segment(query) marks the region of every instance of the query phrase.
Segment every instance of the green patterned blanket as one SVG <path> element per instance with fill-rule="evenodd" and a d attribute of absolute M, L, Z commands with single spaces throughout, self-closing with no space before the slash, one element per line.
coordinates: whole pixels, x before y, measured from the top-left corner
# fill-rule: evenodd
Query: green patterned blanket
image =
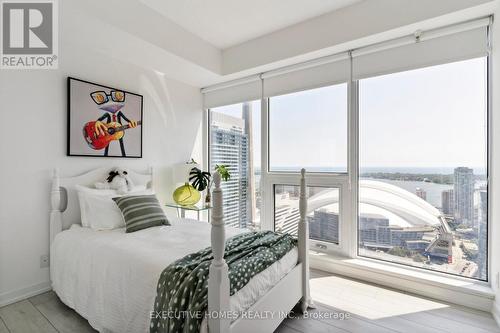
<path fill-rule="evenodd" d="M 208 283 L 209 267 L 213 258 L 211 247 L 205 249 L 187 256 L 174 262 L 163 271 L 158 281 L 157 288 L 157 294 L 154 305 L 154 310 L 151 316 L 150 332 L 199 332 L 207 307 Z M 297 245 L 297 240 L 288 234 L 280 234 L 271 231 L 251 232 L 236 235 L 226 241 L 224 257 L 229 267 L 230 295 L 232 295 L 245 286 L 251 278 L 280 259 L 288 252 Z"/>

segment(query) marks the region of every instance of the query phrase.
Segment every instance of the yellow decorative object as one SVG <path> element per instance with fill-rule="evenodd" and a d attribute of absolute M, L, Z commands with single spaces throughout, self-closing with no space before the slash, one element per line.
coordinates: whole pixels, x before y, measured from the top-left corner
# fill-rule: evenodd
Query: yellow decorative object
<path fill-rule="evenodd" d="M 196 204 L 200 200 L 201 196 L 200 192 L 193 187 L 193 186 L 188 183 L 185 183 L 185 184 L 179 187 L 175 190 L 173 194 L 173 198 L 176 203 L 180 205 L 187 206 L 191 206 Z"/>

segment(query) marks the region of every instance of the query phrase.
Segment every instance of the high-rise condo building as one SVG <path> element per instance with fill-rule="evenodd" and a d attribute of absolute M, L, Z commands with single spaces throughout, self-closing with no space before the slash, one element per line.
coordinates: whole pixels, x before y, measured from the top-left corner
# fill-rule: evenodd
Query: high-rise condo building
<path fill-rule="evenodd" d="M 474 221 L 474 207 L 473 203 L 474 191 L 474 177 L 472 168 L 462 167 L 454 168 L 454 192 L 455 196 L 454 205 L 454 212 L 455 218 L 459 223 L 472 226 Z"/>
<path fill-rule="evenodd" d="M 448 215 L 453 215 L 454 213 L 454 192 L 453 188 L 448 190 L 442 191 L 441 196 L 441 205 L 443 214 Z"/>
<path fill-rule="evenodd" d="M 478 277 L 481 279 L 487 279 L 487 222 L 487 208 L 488 206 L 487 201 L 488 199 L 486 190 L 479 190 L 479 207 L 477 228 L 478 232 L 478 256 L 477 260 L 478 268 Z"/>
<path fill-rule="evenodd" d="M 328 206 L 323 208 L 315 210 L 312 217 L 309 218 L 309 222 L 310 238 L 313 239 L 330 242 L 337 243 L 339 242 L 339 215 L 335 212 L 328 208 Z"/>
<path fill-rule="evenodd" d="M 427 196 L 427 192 L 423 189 L 418 187 L 416 189 L 416 195 L 421 198 L 421 199 L 426 200 Z"/>
<path fill-rule="evenodd" d="M 221 185 L 223 190 L 224 210 L 224 219 L 226 224 L 231 226 L 244 228 L 247 227 L 248 215 L 249 210 L 247 206 L 248 200 L 248 160 L 249 144 L 247 134 L 245 134 L 245 123 L 244 119 L 239 118 L 216 112 L 211 112 L 211 170 L 214 170 L 216 165 L 226 165 L 230 172 L 231 176 L 228 181 L 223 181 Z"/>

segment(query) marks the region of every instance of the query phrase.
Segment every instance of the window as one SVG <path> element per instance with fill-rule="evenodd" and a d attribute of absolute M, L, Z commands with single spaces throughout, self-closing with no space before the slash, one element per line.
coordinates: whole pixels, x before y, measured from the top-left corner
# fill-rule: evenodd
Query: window
<path fill-rule="evenodd" d="M 269 171 L 296 172 L 305 167 L 309 172 L 347 172 L 347 83 L 272 97 L 269 100 Z"/>
<path fill-rule="evenodd" d="M 269 170 L 265 182 L 271 186 L 272 199 L 265 201 L 272 205 L 269 219 L 274 222 L 274 229 L 279 232 L 297 234 L 299 217 L 298 203 L 299 199 L 299 187 L 295 184 L 299 179 L 299 170 L 304 167 L 307 172 L 307 183 L 309 234 L 312 246 L 329 252 L 330 245 L 338 251 L 345 243 L 341 245 L 342 216 L 341 197 L 346 194 L 341 190 L 347 187 L 348 178 L 347 171 L 347 101 L 347 82 L 313 89 L 290 93 L 285 95 L 271 96 L 268 101 L 268 126 Z"/>
<path fill-rule="evenodd" d="M 225 201 L 234 205 L 226 210 L 227 222 L 239 226 L 251 225 L 297 234 L 298 212 L 299 172 L 302 167 L 307 170 L 308 214 L 311 247 L 326 254 L 354 258 L 361 257 L 484 281 L 488 279 L 488 140 L 488 83 L 487 70 L 490 17 L 425 32 L 420 37 L 412 35 L 262 73 L 256 76 L 205 89 L 205 103 L 208 107 L 261 98 L 261 102 L 241 103 L 211 110 L 211 114 L 219 113 L 239 118 L 240 125 L 231 127 L 230 138 L 214 134 L 222 130 L 212 116 L 211 163 L 231 164 L 236 176 L 247 172 L 245 180 L 227 189 L 234 196 Z M 250 135 L 252 144 L 235 150 L 253 152 L 253 157 L 235 158 L 228 155 L 236 132 L 243 137 Z M 244 105 L 252 105 L 252 126 L 246 126 Z M 255 199 L 248 200 L 248 193 L 255 193 Z M 264 106 L 260 123 L 260 105 Z M 250 213 L 248 207 L 255 207 L 255 213 Z M 245 164 L 254 166 L 251 171 Z"/>
<path fill-rule="evenodd" d="M 422 268 L 483 280 L 487 279 L 487 114 L 486 94 L 487 88 L 486 57 L 359 80 L 359 159 L 360 163 L 358 235 L 359 255 Z"/>
<path fill-rule="evenodd" d="M 310 239 L 338 244 L 339 242 L 339 189 L 330 187 L 307 186 L 307 190 L 308 206 L 307 219 L 309 223 L 309 235 Z M 275 231 L 297 235 L 300 215 L 299 210 L 299 201 L 300 187 L 296 185 L 274 185 L 275 215 Z"/>
<path fill-rule="evenodd" d="M 261 202 L 260 179 L 260 150 L 260 108 L 260 100 L 214 108 L 209 111 L 210 125 L 210 147 L 209 151 L 210 159 L 210 170 L 214 170 L 217 165 L 227 165 L 231 175 L 229 181 L 222 181 L 224 208 L 224 218 L 227 225 L 236 227 L 258 229 L 260 225 L 260 208 Z"/>

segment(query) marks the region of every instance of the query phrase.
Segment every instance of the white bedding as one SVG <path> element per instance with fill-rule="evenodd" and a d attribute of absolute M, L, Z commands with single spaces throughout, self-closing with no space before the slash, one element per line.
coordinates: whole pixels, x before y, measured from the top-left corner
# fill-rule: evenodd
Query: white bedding
<path fill-rule="evenodd" d="M 149 332 L 150 316 L 156 294 L 156 285 L 160 274 L 170 263 L 188 254 L 210 246 L 210 224 L 186 219 L 171 219 L 172 226 L 155 227 L 128 234 L 122 229 L 98 231 L 74 225 L 69 229 L 58 234 L 51 246 L 51 273 L 53 289 L 64 303 L 71 307 L 88 320 L 91 325 L 100 332 Z M 297 264 L 298 255 L 296 247 L 274 264 L 254 277 L 247 285 L 232 296 L 230 300 L 231 310 L 236 311 L 246 310 L 271 288 Z M 241 232 L 240 229 L 226 228 L 226 238 Z"/>

